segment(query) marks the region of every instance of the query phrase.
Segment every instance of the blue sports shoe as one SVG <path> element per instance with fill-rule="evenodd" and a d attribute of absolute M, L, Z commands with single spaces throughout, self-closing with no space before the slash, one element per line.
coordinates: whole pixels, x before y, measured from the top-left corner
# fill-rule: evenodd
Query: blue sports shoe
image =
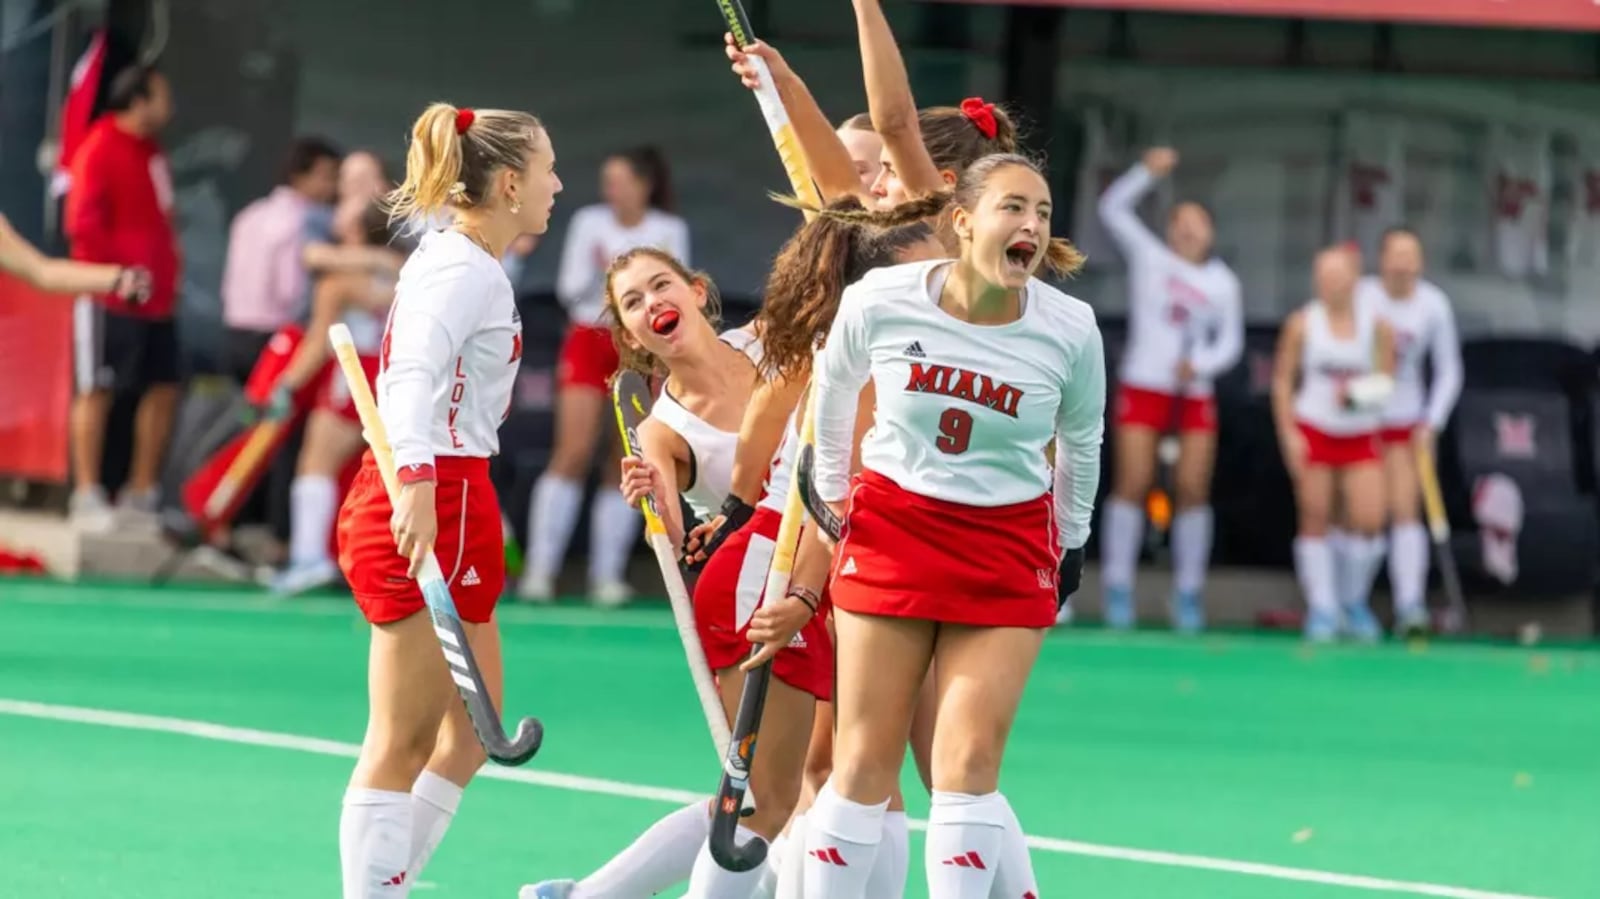
<path fill-rule="evenodd" d="M 1196 591 L 1178 591 L 1174 594 L 1171 612 L 1173 626 L 1179 633 L 1192 634 L 1201 632 L 1205 626 L 1205 614 L 1200 594 Z"/>
<path fill-rule="evenodd" d="M 1336 640 L 1339 632 L 1339 621 L 1336 616 L 1312 610 L 1307 613 L 1304 624 L 1304 636 L 1307 641 L 1313 643 L 1331 643 Z"/>
<path fill-rule="evenodd" d="M 519 890 L 518 899 L 568 899 L 577 884 L 571 880 L 550 880 L 535 884 L 525 885 Z"/>
<path fill-rule="evenodd" d="M 1135 612 L 1131 589 L 1124 587 L 1105 587 L 1103 593 L 1104 615 L 1105 626 L 1117 630 L 1129 630 L 1135 626 Z"/>
<path fill-rule="evenodd" d="M 1342 608 L 1345 635 L 1357 642 L 1366 643 L 1377 643 L 1381 638 L 1383 629 L 1367 605 L 1361 603 L 1347 605 Z"/>

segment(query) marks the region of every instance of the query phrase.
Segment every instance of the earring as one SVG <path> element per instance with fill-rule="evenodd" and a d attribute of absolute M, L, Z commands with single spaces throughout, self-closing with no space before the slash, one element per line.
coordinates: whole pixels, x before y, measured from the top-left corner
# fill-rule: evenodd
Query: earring
<path fill-rule="evenodd" d="M 515 215 L 520 213 L 521 206 L 520 201 L 513 200 L 510 206 L 509 210 L 511 214 Z"/>

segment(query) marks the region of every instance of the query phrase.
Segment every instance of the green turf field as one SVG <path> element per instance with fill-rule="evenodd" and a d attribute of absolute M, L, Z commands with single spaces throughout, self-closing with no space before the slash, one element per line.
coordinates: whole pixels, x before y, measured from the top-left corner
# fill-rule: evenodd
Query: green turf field
<path fill-rule="evenodd" d="M 1459 646 L 1304 649 L 1293 638 L 1228 634 L 1190 640 L 1154 633 L 1121 636 L 1082 630 L 1056 634 L 1046 645 L 1015 731 L 1001 783 L 1032 837 L 1044 897 L 1323 899 L 1371 896 L 1600 898 L 1600 651 Z M 365 627 L 346 600 L 323 598 L 280 603 L 248 593 L 0 582 L 0 896 L 78 899 L 337 896 L 339 800 L 365 720 Z M 510 713 L 539 715 L 548 729 L 543 751 L 522 769 L 492 769 L 470 789 L 452 830 L 414 895 L 511 898 L 529 880 L 586 874 L 663 812 L 715 789 L 718 771 L 667 611 L 652 605 L 605 613 L 576 606 L 503 611 Z M 923 896 L 920 841 L 914 832 L 910 896 Z M 914 776 L 906 779 L 914 817 L 927 810 Z"/>

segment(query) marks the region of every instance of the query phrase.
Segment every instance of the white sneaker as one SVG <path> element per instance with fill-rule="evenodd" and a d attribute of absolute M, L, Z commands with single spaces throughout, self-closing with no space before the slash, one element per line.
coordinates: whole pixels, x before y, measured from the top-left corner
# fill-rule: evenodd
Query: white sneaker
<path fill-rule="evenodd" d="M 109 503 L 102 487 L 96 485 L 88 488 L 80 488 L 74 491 L 69 500 L 69 517 L 74 527 L 82 533 L 102 534 L 112 532 L 116 526 L 115 512 Z"/>
<path fill-rule="evenodd" d="M 270 584 L 270 589 L 275 595 L 289 597 L 326 587 L 336 582 L 342 574 L 337 566 L 331 559 L 322 559 L 313 561 L 291 564 L 273 577 Z"/>
<path fill-rule="evenodd" d="M 615 608 L 626 604 L 631 600 L 633 593 L 632 587 L 623 581 L 597 583 L 591 586 L 590 593 L 593 604 L 598 607 L 607 608 Z"/>
<path fill-rule="evenodd" d="M 529 569 L 523 575 L 518 583 L 516 594 L 519 599 L 524 601 L 541 604 L 547 604 L 554 601 L 554 586 L 552 578 Z"/>
<path fill-rule="evenodd" d="M 119 495 L 115 513 L 119 525 L 130 529 L 143 530 L 154 530 L 160 528 L 159 505 L 160 494 L 156 488 L 137 493 L 125 490 Z"/>
<path fill-rule="evenodd" d="M 1056 626 L 1067 626 L 1071 624 L 1074 618 L 1074 613 L 1072 603 L 1069 599 L 1061 605 L 1056 618 Z"/>

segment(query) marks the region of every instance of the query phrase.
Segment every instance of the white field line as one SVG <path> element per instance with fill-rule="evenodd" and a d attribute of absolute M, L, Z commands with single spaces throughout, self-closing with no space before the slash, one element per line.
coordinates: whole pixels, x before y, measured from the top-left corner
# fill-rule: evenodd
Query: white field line
<path fill-rule="evenodd" d="M 1201 856 L 1113 846 L 1030 835 L 1028 842 L 1033 849 L 1047 852 L 1121 860 L 1143 864 L 1203 870 L 1372 891 L 1458 899 L 1541 899 L 1533 896 L 1297 868 Z M 359 745 L 298 735 L 229 726 L 201 721 L 0 698 L 0 714 L 143 731 L 167 733 L 215 741 L 350 758 L 357 757 Z M 481 770 L 480 776 L 550 788 L 683 805 L 710 798 L 697 792 L 536 770 L 505 768 L 490 765 Z M 913 819 L 910 828 L 925 831 L 927 822 Z"/>

